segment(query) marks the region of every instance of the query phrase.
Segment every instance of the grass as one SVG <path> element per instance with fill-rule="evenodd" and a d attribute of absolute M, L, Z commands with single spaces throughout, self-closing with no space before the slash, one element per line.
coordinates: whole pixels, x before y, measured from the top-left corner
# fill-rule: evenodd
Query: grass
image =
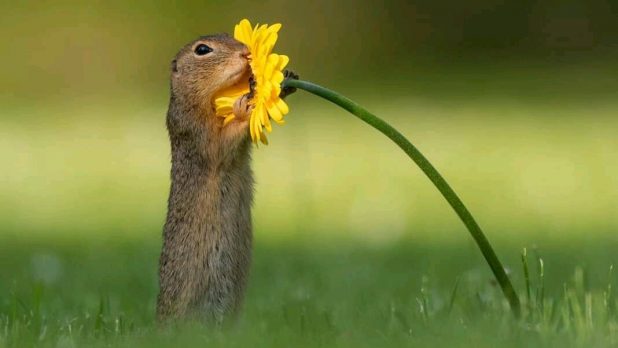
<path fill-rule="evenodd" d="M 377 249 L 355 244 L 333 244 L 317 248 L 306 242 L 258 243 L 249 291 L 244 312 L 237 325 L 219 332 L 188 324 L 172 330 L 159 330 L 153 321 L 158 244 L 151 240 L 128 242 L 115 239 L 84 240 L 75 243 L 57 242 L 18 243 L 3 240 L 2 247 L 0 302 L 0 346 L 15 347 L 36 346 L 178 346 L 211 344 L 215 346 L 368 346 L 425 346 L 430 344 L 464 346 L 529 346 L 566 344 L 570 346 L 609 346 L 616 343 L 618 319 L 609 267 L 570 267 L 576 262 L 565 249 L 546 250 L 546 274 L 540 275 L 536 253 L 529 253 L 524 264 L 530 271 L 530 286 L 526 287 L 521 266 L 513 263 L 512 272 L 524 303 L 524 317 L 519 321 L 513 320 L 506 303 L 474 247 L 421 246 L 408 242 Z M 569 268 L 570 275 L 561 279 L 551 274 L 558 264 Z M 598 261 L 613 259 L 611 255 L 598 255 Z"/>
<path fill-rule="evenodd" d="M 254 162 L 258 185 L 254 212 L 256 241 L 254 264 L 244 311 L 237 325 L 220 331 L 189 324 L 168 330 L 159 330 L 153 320 L 157 285 L 156 270 L 168 183 L 168 151 L 163 122 L 164 104 L 141 108 L 129 105 L 64 106 L 10 110 L 11 117 L 0 118 L 0 158 L 11 165 L 0 176 L 0 347 L 143 346 L 361 346 L 611 346 L 617 344 L 615 276 L 609 268 L 617 263 L 617 196 L 616 109 L 614 102 L 566 105 L 506 100 L 430 103 L 419 100 L 368 100 L 363 104 L 409 136 L 446 177 L 472 211 L 509 270 L 524 307 L 524 318 L 515 322 L 482 257 L 457 219 L 424 176 L 389 142 L 338 110 L 294 95 L 294 109 L 285 128 L 275 128 L 269 147 L 255 151 Z"/>

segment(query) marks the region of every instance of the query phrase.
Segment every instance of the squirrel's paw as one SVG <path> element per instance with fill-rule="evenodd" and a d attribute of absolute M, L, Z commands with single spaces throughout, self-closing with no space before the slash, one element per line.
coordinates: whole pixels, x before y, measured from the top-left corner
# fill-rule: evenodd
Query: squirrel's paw
<path fill-rule="evenodd" d="M 248 121 L 254 106 L 251 102 L 252 97 L 250 93 L 242 96 L 235 101 L 233 108 L 233 112 L 236 117 L 239 121 Z"/>
<path fill-rule="evenodd" d="M 226 149 L 230 149 L 238 145 L 240 140 L 245 139 L 250 135 L 248 129 L 250 116 L 254 106 L 252 104 L 252 95 L 249 93 L 238 98 L 233 105 L 233 113 L 235 117 L 227 124 L 222 129 L 222 140 Z"/>

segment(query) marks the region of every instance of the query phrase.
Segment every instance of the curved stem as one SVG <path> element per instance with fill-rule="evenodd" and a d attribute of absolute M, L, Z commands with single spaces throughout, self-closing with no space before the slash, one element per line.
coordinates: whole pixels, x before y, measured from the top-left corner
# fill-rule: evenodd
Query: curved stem
<path fill-rule="evenodd" d="M 369 112 L 353 101 L 331 90 L 309 82 L 292 79 L 285 79 L 281 87 L 299 88 L 328 100 L 334 103 L 353 114 L 385 135 L 398 145 L 421 169 L 441 193 L 465 225 L 484 256 L 510 305 L 512 311 L 516 317 L 520 317 L 520 302 L 511 282 L 491 245 L 474 218 L 454 191 L 436 169 L 416 147 L 411 143 L 398 131 L 386 122 Z"/>

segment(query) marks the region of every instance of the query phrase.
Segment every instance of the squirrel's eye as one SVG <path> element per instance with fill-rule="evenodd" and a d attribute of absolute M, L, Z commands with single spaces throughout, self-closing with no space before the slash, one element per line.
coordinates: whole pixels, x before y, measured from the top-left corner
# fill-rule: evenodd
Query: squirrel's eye
<path fill-rule="evenodd" d="M 195 49 L 195 53 L 200 56 L 205 55 L 213 51 L 214 50 L 210 47 L 204 44 L 199 44 Z"/>

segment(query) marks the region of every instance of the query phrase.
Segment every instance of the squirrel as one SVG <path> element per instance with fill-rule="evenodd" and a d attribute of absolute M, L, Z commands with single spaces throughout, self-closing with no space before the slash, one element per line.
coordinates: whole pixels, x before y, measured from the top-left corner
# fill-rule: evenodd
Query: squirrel
<path fill-rule="evenodd" d="M 249 118 L 253 107 L 251 103 L 252 91 L 238 99 L 234 105 L 235 118 L 223 127 L 223 118 L 216 116 L 213 101 L 218 92 L 238 85 L 253 86 L 253 77 L 250 65 L 250 52 L 245 45 L 225 33 L 201 37 L 183 47 L 171 63 L 171 93 L 166 121 L 171 145 L 171 184 L 159 266 L 159 280 L 160 290 L 157 301 L 157 316 L 160 321 L 185 318 L 220 323 L 230 317 L 235 317 L 242 303 L 250 267 L 252 250 L 252 227 L 251 212 L 254 180 L 250 163 L 252 146 L 249 133 Z M 282 98 L 292 93 L 294 89 L 284 88 L 281 93 Z M 298 78 L 296 74 L 286 71 L 285 77 Z"/>

